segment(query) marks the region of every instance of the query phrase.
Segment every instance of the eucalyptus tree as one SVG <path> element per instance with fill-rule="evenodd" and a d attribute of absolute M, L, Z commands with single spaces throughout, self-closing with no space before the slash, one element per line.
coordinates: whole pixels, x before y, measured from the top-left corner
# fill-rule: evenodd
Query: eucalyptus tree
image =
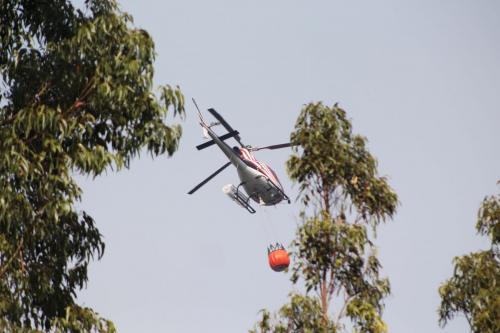
<path fill-rule="evenodd" d="M 310 103 L 303 108 L 296 122 L 295 128 L 291 136 L 291 142 L 297 146 L 287 163 L 288 172 L 292 180 L 298 183 L 300 191 L 299 198 L 303 207 L 301 215 L 303 222 L 298 228 L 292 246 L 294 260 L 291 279 L 294 284 L 300 283 L 306 288 L 305 293 L 294 292 L 290 296 L 290 302 L 282 307 L 277 313 L 272 314 L 267 310 L 263 310 L 261 319 L 250 332 L 295 332 L 345 332 L 352 327 L 358 332 L 386 332 L 387 328 L 381 317 L 383 309 L 383 298 L 391 292 L 388 279 L 380 277 L 381 267 L 372 238 L 378 225 L 394 216 L 398 202 L 397 195 L 389 186 L 386 178 L 378 175 L 376 160 L 367 149 L 365 138 L 352 132 L 352 126 L 345 111 L 336 105 L 329 107 L 320 103 Z"/>
<path fill-rule="evenodd" d="M 166 86 L 160 87 L 157 94 L 153 92 L 153 63 L 155 56 L 153 39 L 146 31 L 133 27 L 131 16 L 121 11 L 113 0 L 85 0 L 83 10 L 75 8 L 69 0 L 36 1 L 32 0 L 1 0 L 0 5 L 0 65 L 1 81 L 0 104 L 0 332 L 113 332 L 114 328 L 111 322 L 102 318 L 92 309 L 78 306 L 75 301 L 76 292 L 88 281 L 87 268 L 92 258 L 103 256 L 104 243 L 92 217 L 74 208 L 83 193 L 73 177 L 77 173 L 96 176 L 111 168 L 116 170 L 129 166 L 129 161 L 144 149 L 153 155 L 174 154 L 182 132 L 180 126 L 165 124 L 168 109 L 174 114 L 183 114 L 184 99 L 179 89 Z"/>
<path fill-rule="evenodd" d="M 489 249 L 472 253 L 454 258 L 454 269 L 453 276 L 442 284 L 439 290 L 441 301 L 439 312 L 439 323 L 444 326 L 458 314 L 463 314 L 470 326 L 472 333 L 489 333 L 500 332 L 500 210 L 500 195 L 485 197 L 479 210 L 476 226 L 478 233 L 489 236 L 491 244 Z"/>

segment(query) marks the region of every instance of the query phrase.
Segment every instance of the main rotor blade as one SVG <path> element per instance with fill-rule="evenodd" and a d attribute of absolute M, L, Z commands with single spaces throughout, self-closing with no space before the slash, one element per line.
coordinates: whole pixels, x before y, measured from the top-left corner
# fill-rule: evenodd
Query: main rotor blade
<path fill-rule="evenodd" d="M 251 148 L 252 151 L 256 151 L 264 149 L 269 149 L 271 150 L 283 148 L 294 146 L 295 146 L 295 144 L 289 143 L 283 143 L 285 144 L 269 145 L 271 146 L 259 147 Z"/>
<path fill-rule="evenodd" d="M 231 164 L 231 162 L 229 162 L 227 163 L 217 170 L 204 180 L 187 193 L 189 194 L 193 194 L 195 192 L 209 181 L 221 172 Z"/>
<path fill-rule="evenodd" d="M 207 110 L 225 127 L 229 132 L 233 132 L 234 130 L 225 120 L 215 109 L 211 108 Z M 241 141 L 241 139 L 239 135 L 238 134 L 235 138 L 239 144 L 243 147 L 245 147 L 245 146 Z"/>
<path fill-rule="evenodd" d="M 211 140 L 197 146 L 195 147 L 199 150 L 205 149 L 206 148 L 210 146 L 215 144 L 215 140 Z M 223 141 L 231 137 L 238 135 L 239 133 L 238 131 L 234 131 L 218 137 L 219 139 Z"/>

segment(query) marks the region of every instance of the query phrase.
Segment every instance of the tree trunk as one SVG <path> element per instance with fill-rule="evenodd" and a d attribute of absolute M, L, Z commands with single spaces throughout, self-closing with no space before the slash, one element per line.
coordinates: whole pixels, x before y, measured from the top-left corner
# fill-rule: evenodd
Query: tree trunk
<path fill-rule="evenodd" d="M 325 273 L 322 280 L 320 285 L 321 299 L 321 303 L 323 318 L 325 325 L 328 321 L 328 305 L 329 307 L 328 300 L 328 289 L 326 275 Z"/>

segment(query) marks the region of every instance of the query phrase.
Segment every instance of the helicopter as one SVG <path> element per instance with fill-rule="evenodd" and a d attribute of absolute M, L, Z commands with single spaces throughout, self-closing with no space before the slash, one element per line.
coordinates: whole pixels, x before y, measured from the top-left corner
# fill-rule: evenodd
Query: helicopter
<path fill-rule="evenodd" d="M 252 152 L 266 149 L 272 150 L 294 146 L 290 143 L 286 143 L 261 147 L 253 147 L 242 143 L 241 138 L 238 131 L 234 130 L 218 112 L 214 108 L 209 108 L 208 112 L 219 121 L 215 122 L 209 124 L 205 121 L 194 99 L 192 100 L 198 111 L 198 116 L 204 135 L 204 137 L 210 140 L 195 147 L 199 150 L 204 149 L 213 145 L 217 145 L 227 157 L 230 160 L 187 193 L 191 195 L 225 169 L 232 164 L 236 167 L 240 183 L 236 186 L 232 184 L 225 185 L 222 190 L 232 200 L 252 214 L 256 212 L 254 208 L 250 205 L 250 199 L 262 206 L 271 206 L 276 205 L 283 201 L 287 201 L 290 205 L 290 199 L 285 193 L 281 184 L 276 174 L 269 166 L 264 163 L 259 161 L 253 156 Z M 221 125 L 229 132 L 219 137 L 212 129 L 212 127 Z M 232 137 L 238 142 L 239 146 L 231 147 L 224 141 Z M 243 188 L 244 192 L 240 189 Z"/>

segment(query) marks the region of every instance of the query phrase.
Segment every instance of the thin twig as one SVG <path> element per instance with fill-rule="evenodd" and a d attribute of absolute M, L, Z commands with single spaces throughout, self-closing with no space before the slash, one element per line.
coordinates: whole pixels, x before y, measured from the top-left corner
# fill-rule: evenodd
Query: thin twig
<path fill-rule="evenodd" d="M 22 249 L 23 243 L 24 238 L 22 236 L 17 247 L 13 254 L 5 264 L 4 266 L 0 268 L 0 278 L 5 274 L 8 268 L 13 261 L 15 257 L 17 257 L 19 253 Z"/>
<path fill-rule="evenodd" d="M 346 297 L 343 305 L 337 317 L 337 320 L 335 321 L 339 322 L 343 315 L 343 313 L 345 310 L 347 306 L 352 300 L 352 299 L 358 295 L 360 294 L 358 293 L 355 294 L 351 296 L 347 297 Z"/>

